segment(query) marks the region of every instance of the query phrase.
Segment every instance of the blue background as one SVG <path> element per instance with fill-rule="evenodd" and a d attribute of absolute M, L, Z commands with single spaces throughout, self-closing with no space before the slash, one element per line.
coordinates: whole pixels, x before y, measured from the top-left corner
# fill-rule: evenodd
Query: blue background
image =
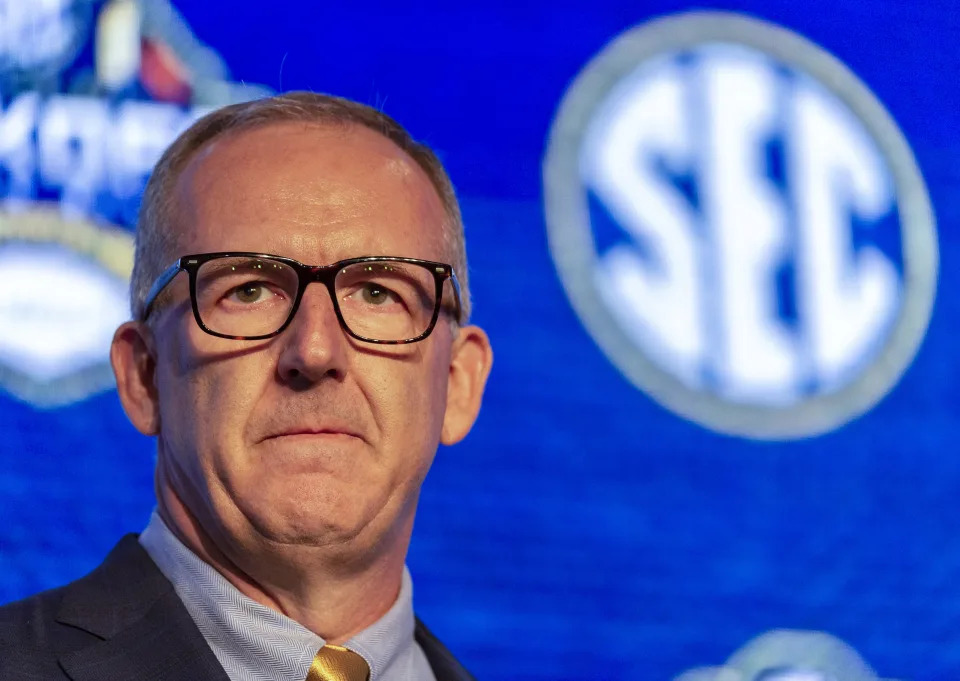
<path fill-rule="evenodd" d="M 825 630 L 849 643 L 885 678 L 948 679 L 960 673 L 960 522 L 957 401 L 957 222 L 960 157 L 960 12 L 949 2 L 782 0 L 701 3 L 696 7 L 738 10 L 784 25 L 824 47 L 848 65 L 886 106 L 913 147 L 937 212 L 942 266 L 934 317 L 916 360 L 893 391 L 871 412 L 833 433 L 797 443 L 760 443 L 713 434 L 664 410 L 623 378 L 588 336 L 566 300 L 546 247 L 540 166 L 552 117 L 571 78 L 613 37 L 642 20 L 694 6 L 679 2 L 536 2 L 505 5 L 441 3 L 216 2 L 177 0 L 176 5 L 199 38 L 222 55 L 235 79 L 278 89 L 315 89 L 379 105 L 439 151 L 458 189 L 465 217 L 477 322 L 490 331 L 497 357 L 480 421 L 464 444 L 441 450 L 425 487 L 410 555 L 419 614 L 480 679 L 669 679 L 694 666 L 719 664 L 751 638 L 774 627 Z M 121 533 L 141 530 L 152 507 L 153 444 L 129 427 L 113 392 L 46 413 L 0 396 L 0 602 L 78 577 L 98 563 Z"/>

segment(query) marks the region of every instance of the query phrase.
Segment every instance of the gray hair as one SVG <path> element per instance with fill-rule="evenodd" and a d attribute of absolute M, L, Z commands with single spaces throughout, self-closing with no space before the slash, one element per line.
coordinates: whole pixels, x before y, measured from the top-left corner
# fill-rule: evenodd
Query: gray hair
<path fill-rule="evenodd" d="M 225 134 L 281 122 L 300 122 L 330 125 L 361 125 L 386 137 L 409 156 L 424 171 L 440 198 L 447 218 L 443 227 L 444 252 L 453 267 L 461 286 L 461 322 L 468 321 L 471 309 L 463 221 L 453 186 L 441 162 L 429 147 L 414 140 L 406 130 L 391 117 L 369 106 L 331 95 L 308 92 L 291 92 L 277 96 L 225 106 L 199 119 L 170 145 L 157 163 L 145 188 L 137 224 L 134 264 L 130 289 L 133 319 L 143 319 L 145 299 L 152 283 L 178 254 L 179 236 L 171 227 L 174 211 L 172 196 L 178 178 L 189 162 L 206 144 Z"/>

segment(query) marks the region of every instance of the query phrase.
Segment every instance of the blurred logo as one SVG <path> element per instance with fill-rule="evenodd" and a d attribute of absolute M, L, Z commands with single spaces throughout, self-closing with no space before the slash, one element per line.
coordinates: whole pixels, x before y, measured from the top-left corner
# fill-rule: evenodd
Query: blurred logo
<path fill-rule="evenodd" d="M 20 71 L 38 70 L 52 72 L 67 63 L 76 55 L 90 20 L 90 1 L 62 0 L 0 0 L 0 69 L 8 73 Z"/>
<path fill-rule="evenodd" d="M 221 58 L 197 40 L 167 0 L 0 0 L 0 265 L 7 274 L 4 295 L 0 297 L 0 385 L 9 393 L 36 406 L 51 407 L 70 403 L 112 386 L 107 354 L 113 330 L 128 317 L 127 287 L 133 259 L 132 227 L 148 174 L 164 149 L 190 123 L 213 107 L 265 94 L 263 89 L 230 82 Z"/>
<path fill-rule="evenodd" d="M 872 670 L 855 650 L 842 641 L 824 632 L 792 630 L 774 630 L 755 638 L 737 652 L 722 666 L 697 668 L 681 674 L 673 681 L 896 681 L 893 679 L 882 679 Z"/>
<path fill-rule="evenodd" d="M 934 219 L 924 182 L 902 133 L 877 99 L 843 64 L 806 39 L 777 26 L 731 13 L 697 12 L 659 19 L 620 35 L 585 67 L 566 93 L 552 127 L 543 169 L 549 246 L 566 292 L 585 326 L 615 365 L 635 384 L 669 409 L 719 432 L 764 439 L 801 438 L 834 429 L 870 408 L 892 388 L 912 359 L 926 331 L 935 295 L 938 260 Z"/>

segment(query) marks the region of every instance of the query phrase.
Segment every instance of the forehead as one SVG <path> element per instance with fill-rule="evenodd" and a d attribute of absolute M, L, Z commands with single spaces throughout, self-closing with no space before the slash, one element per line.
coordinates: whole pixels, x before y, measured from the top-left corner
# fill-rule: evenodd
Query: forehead
<path fill-rule="evenodd" d="M 353 256 L 379 254 L 442 259 L 445 213 L 438 194 L 422 169 L 392 141 L 363 126 L 285 122 L 229 133 L 205 146 L 187 165 L 172 190 L 181 253 L 238 250 L 271 252 L 318 264 Z"/>

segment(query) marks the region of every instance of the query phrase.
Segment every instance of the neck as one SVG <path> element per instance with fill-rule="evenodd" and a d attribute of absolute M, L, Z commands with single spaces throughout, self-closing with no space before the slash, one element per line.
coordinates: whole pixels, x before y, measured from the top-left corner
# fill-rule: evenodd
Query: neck
<path fill-rule="evenodd" d="M 406 538 L 400 551 L 388 551 L 376 560 L 352 561 L 343 559 L 342 551 L 332 557 L 324 548 L 298 546 L 279 551 L 261 546 L 248 553 L 242 550 L 230 551 L 227 546 L 240 546 L 237 542 L 215 540 L 214 534 L 207 531 L 164 477 L 162 467 L 158 462 L 157 483 L 158 512 L 165 524 L 176 537 L 202 560 L 213 567 L 244 595 L 295 620 L 324 639 L 327 644 L 342 644 L 381 618 L 395 602 L 400 589 L 406 550 L 413 523 L 396 534 Z"/>

